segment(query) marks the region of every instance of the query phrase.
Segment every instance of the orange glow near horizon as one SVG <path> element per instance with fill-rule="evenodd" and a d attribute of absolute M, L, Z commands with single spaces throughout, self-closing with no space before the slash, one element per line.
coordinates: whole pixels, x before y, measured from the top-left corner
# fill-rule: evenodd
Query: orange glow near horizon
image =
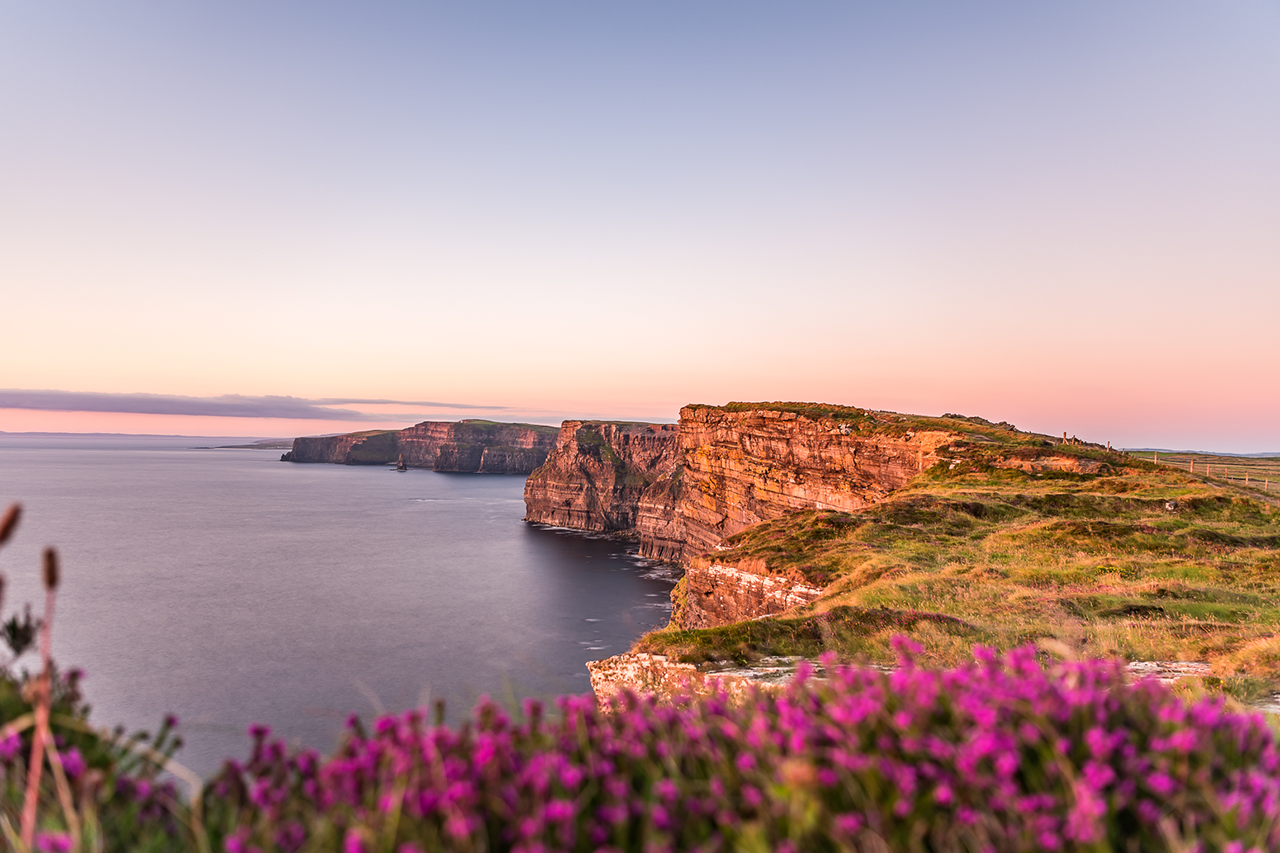
<path fill-rule="evenodd" d="M 58 412 L 0 409 L 0 432 L 102 433 L 113 434 L 170 435 L 282 438 L 350 432 L 368 429 L 400 429 L 411 424 L 391 421 L 385 422 L 301 421 L 288 419 L 238 418 L 103 412 Z"/>

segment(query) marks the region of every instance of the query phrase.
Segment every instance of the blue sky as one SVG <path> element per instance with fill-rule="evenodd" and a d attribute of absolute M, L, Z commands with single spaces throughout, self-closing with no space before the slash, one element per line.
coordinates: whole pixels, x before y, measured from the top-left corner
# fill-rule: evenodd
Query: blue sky
<path fill-rule="evenodd" d="M 0 3 L 0 284 L 7 308 L 0 322 L 0 389 L 110 395 L 448 401 L 451 407 L 365 407 L 361 415 L 465 417 L 477 412 L 550 422 L 577 415 L 673 419 L 681 403 L 757 399 L 817 400 L 924 413 L 960 411 L 1121 444 L 1280 451 L 1280 396 L 1270 392 L 1280 354 L 1272 328 L 1280 290 L 1280 3 L 867 3 L 34 4 Z M 142 413 L 0 408 L 0 430 L 73 428 L 281 435 L 344 428 L 344 422 Z"/>

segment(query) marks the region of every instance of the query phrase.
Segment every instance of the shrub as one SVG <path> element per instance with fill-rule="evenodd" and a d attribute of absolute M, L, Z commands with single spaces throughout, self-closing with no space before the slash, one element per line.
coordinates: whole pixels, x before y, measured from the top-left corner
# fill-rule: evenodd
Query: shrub
<path fill-rule="evenodd" d="M 918 668 L 904 639 L 900 666 L 895 672 L 833 666 L 821 680 L 804 673 L 781 692 L 756 692 L 736 701 L 723 694 L 662 701 L 628 694 L 601 708 L 589 697 L 561 697 L 554 720 L 531 702 L 517 720 L 483 700 L 470 722 L 456 729 L 427 724 L 419 712 L 381 718 L 368 733 L 353 719 L 341 748 L 327 760 L 308 750 L 291 754 L 259 728 L 248 764 L 228 764 L 209 793 L 210 822 L 230 853 L 258 850 L 537 851 L 779 850 L 1076 851 L 1277 849 L 1280 845 L 1280 752 L 1263 716 L 1229 713 L 1220 697 L 1187 703 L 1153 680 L 1128 686 L 1119 664 L 1098 660 L 1041 666 L 1030 647 L 1001 656 L 979 647 L 972 664 L 940 672 Z"/>

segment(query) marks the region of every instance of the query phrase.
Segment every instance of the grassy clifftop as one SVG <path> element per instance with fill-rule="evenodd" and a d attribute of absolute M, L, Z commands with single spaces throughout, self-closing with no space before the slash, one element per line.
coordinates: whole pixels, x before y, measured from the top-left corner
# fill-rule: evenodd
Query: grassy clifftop
<path fill-rule="evenodd" d="M 1064 443 L 975 419 L 903 419 L 916 429 L 931 421 L 967 434 L 942 460 L 886 501 L 854 514 L 823 511 L 800 512 L 757 525 L 727 540 L 728 550 L 712 555 L 720 563 L 764 562 L 768 570 L 827 589 L 819 601 L 791 614 L 698 631 L 662 630 L 642 637 L 636 649 L 694 661 L 721 659 L 744 661 L 767 655 L 813 655 L 824 649 L 890 663 L 890 637 L 905 630 L 924 645 L 926 658 L 952 664 L 968 656 L 975 641 L 1006 648 L 1035 641 L 1060 653 L 1148 660 L 1210 661 L 1217 676 L 1242 689 L 1271 687 L 1280 681 L 1280 513 L 1275 496 L 1145 461 L 1094 445 Z"/>

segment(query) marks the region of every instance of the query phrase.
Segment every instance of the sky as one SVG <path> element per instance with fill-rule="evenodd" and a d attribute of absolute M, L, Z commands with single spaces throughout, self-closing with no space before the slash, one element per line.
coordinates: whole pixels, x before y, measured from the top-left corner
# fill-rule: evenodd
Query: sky
<path fill-rule="evenodd" d="M 93 3 L 0 1 L 0 431 L 110 432 L 289 437 L 473 417 L 553 423 L 572 416 L 674 421 L 682 404 L 754 400 L 818 401 L 921 414 L 964 413 L 1113 444 L 1244 452 L 1280 451 L 1280 340 L 1280 0 L 1115 2 L 647 2 Z"/>

